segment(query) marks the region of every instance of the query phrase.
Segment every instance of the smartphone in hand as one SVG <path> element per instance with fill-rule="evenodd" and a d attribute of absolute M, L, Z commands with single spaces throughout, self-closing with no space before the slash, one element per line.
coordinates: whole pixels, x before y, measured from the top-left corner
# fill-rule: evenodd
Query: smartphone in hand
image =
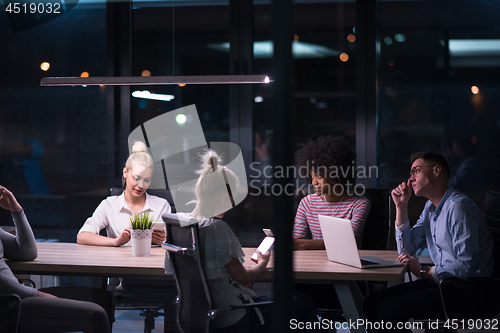
<path fill-rule="evenodd" d="M 275 239 L 273 234 L 271 230 L 269 229 L 263 229 L 263 230 L 266 235 L 266 236 L 257 249 L 257 250 L 263 254 L 266 254 L 269 250 L 273 244 Z M 251 258 L 252 261 L 257 262 L 257 253 L 254 253 Z"/>
<path fill-rule="evenodd" d="M 153 231 L 157 230 L 160 231 L 164 231 L 165 225 L 165 223 L 163 222 L 154 222 L 152 229 Z"/>

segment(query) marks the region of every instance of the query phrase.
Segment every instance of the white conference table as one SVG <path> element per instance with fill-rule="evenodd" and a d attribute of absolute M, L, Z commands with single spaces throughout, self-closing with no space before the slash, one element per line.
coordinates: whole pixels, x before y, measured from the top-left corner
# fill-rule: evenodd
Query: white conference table
<path fill-rule="evenodd" d="M 133 257 L 131 246 L 115 247 L 108 247 L 81 245 L 74 243 L 48 243 L 42 242 L 37 244 L 38 248 L 38 257 L 33 261 L 18 262 L 6 261 L 15 274 L 48 275 L 69 275 L 103 277 L 165 276 L 164 267 L 165 250 L 159 247 L 152 247 L 150 257 Z M 363 316 L 361 311 L 363 299 L 354 281 L 401 281 L 406 271 L 406 266 L 370 269 L 359 269 L 329 261 L 324 250 L 309 250 L 307 251 L 294 251 L 294 277 L 296 282 L 319 283 L 333 283 L 345 315 L 348 320 L 355 321 Z M 361 255 L 377 256 L 383 258 L 393 260 L 397 258 L 397 251 L 367 251 L 360 251 Z M 255 265 L 249 258 L 253 254 L 254 248 L 244 248 L 245 258 L 245 265 Z M 272 280 L 273 266 L 272 260 L 261 278 L 265 280 Z M 355 332 L 364 332 L 363 327 L 350 331 Z"/>

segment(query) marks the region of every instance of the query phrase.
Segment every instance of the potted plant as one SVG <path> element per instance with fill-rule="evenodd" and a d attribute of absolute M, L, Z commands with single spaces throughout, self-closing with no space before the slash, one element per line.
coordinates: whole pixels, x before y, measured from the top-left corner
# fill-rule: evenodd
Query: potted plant
<path fill-rule="evenodd" d="M 151 247 L 152 233 L 153 219 L 149 213 L 143 213 L 141 214 L 135 214 L 130 217 L 132 248 L 133 256 L 150 256 Z"/>

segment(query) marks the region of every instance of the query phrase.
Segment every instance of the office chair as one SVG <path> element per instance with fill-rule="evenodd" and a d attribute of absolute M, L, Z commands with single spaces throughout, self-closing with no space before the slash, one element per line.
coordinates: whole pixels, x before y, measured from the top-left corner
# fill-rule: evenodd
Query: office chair
<path fill-rule="evenodd" d="M 18 295 L 14 294 L 7 294 L 3 295 L 0 295 L 0 332 L 4 332 L 17 333 L 18 328 L 19 324 L 19 319 L 21 307 L 21 299 Z M 10 321 L 15 320 L 14 330 L 9 332 Z M 17 315 L 12 312 L 16 305 L 18 305 L 17 310 L 18 308 Z"/>
<path fill-rule="evenodd" d="M 379 189 L 365 188 L 364 196 L 371 201 L 371 208 L 366 221 L 363 232 L 362 245 L 362 249 L 367 250 L 387 250 L 396 248 L 395 244 L 394 229 L 392 222 L 392 200 L 389 189 Z M 365 296 L 375 292 L 387 289 L 387 282 L 381 281 L 368 281 L 360 286 Z"/>
<path fill-rule="evenodd" d="M 445 318 L 430 318 L 433 319 L 439 319 L 440 328 L 448 320 L 458 319 L 458 321 L 465 320 L 466 326 L 470 321 L 491 319 L 500 314 L 500 273 L 500 193 L 494 192 L 488 192 L 486 196 L 483 215 L 492 236 L 494 245 L 493 247 L 494 263 L 492 278 L 476 278 L 465 281 L 457 278 L 442 278 L 438 284 Z M 460 293 L 462 299 L 467 299 L 467 302 L 454 302 L 452 297 Z M 419 321 L 427 321 L 423 319 Z"/>
<path fill-rule="evenodd" d="M 178 294 L 176 301 L 176 323 L 178 328 L 181 333 L 207 333 L 211 332 L 211 322 L 221 310 L 231 310 L 272 304 L 274 302 L 260 302 L 256 303 L 240 304 L 220 309 L 214 309 L 212 303 L 212 299 L 200 258 L 202 258 L 202 251 L 199 240 L 198 229 L 197 223 L 182 227 L 179 222 L 175 214 L 164 214 L 163 218 L 166 224 L 167 234 L 167 240 L 163 246 L 168 252 L 177 288 Z"/>
<path fill-rule="evenodd" d="M 122 281 L 123 290 L 117 290 L 112 287 L 110 291 L 114 298 L 116 310 L 141 310 L 140 315 L 144 317 L 144 333 L 150 333 L 155 327 L 155 317 L 165 316 L 165 323 L 164 332 L 173 331 L 173 327 L 169 327 L 172 317 L 170 313 L 173 309 L 170 299 L 173 301 L 176 295 L 174 281 L 165 278 L 159 279 L 137 279 L 127 278 Z M 170 190 L 166 189 L 147 189 L 148 194 L 157 196 L 166 199 L 171 206 L 172 212 L 175 212 L 175 207 Z M 110 196 L 119 195 L 125 190 L 121 187 L 111 187 Z M 110 279 L 112 285 L 114 281 L 118 285 L 118 279 Z"/>
<path fill-rule="evenodd" d="M 371 203 L 371 208 L 367 218 L 363 233 L 362 244 L 362 248 L 366 250 L 388 250 L 393 247 L 394 237 L 391 237 L 391 217 L 392 201 L 389 189 L 376 189 L 366 188 L 364 195 Z"/>

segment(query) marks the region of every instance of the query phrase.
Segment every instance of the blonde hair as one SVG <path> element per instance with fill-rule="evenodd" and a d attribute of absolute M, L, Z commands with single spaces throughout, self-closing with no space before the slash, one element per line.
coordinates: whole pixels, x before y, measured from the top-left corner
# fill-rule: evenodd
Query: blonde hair
<path fill-rule="evenodd" d="M 132 147 L 132 153 L 126 161 L 125 166 L 128 171 L 132 168 L 132 164 L 138 164 L 147 168 L 154 168 L 154 163 L 153 159 L 149 153 L 147 147 L 145 143 L 140 141 L 136 141 Z"/>
<path fill-rule="evenodd" d="M 237 177 L 232 171 L 222 164 L 222 160 L 218 154 L 212 150 L 207 150 L 200 158 L 200 164 L 201 168 L 197 171 L 199 177 L 195 186 L 195 194 L 196 200 L 190 202 L 196 204 L 196 206 L 190 215 L 200 221 L 205 218 L 210 218 L 219 214 L 223 213 L 233 207 L 239 181 Z M 229 190 L 227 187 L 229 184 Z"/>

